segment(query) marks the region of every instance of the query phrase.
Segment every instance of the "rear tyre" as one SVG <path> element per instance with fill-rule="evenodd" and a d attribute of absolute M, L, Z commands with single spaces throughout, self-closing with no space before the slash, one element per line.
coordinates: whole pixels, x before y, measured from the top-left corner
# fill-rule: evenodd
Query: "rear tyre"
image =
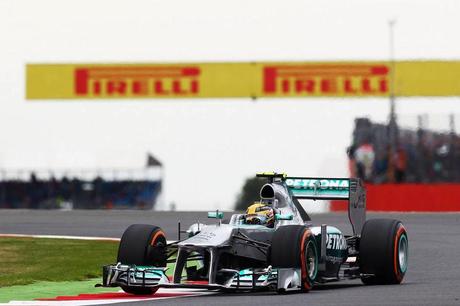
<path fill-rule="evenodd" d="M 279 227 L 274 234 L 271 249 L 271 256 L 270 260 L 271 264 L 274 268 L 300 268 L 301 272 L 301 287 L 303 291 L 309 291 L 313 286 L 318 270 L 318 254 L 316 244 L 311 230 L 304 226 L 298 225 L 290 225 Z M 284 290 L 280 290 L 279 293 L 285 292 Z"/>
<path fill-rule="evenodd" d="M 165 255 L 166 238 L 164 232 L 157 226 L 141 224 L 135 224 L 128 227 L 125 231 L 120 242 L 118 251 L 117 262 L 130 265 L 163 267 L 166 267 L 166 253 Z M 120 286 L 125 292 L 138 295 L 149 295 L 155 293 L 157 289 L 150 288 L 136 287 Z"/>
<path fill-rule="evenodd" d="M 406 230 L 400 221 L 392 219 L 370 219 L 364 224 L 361 235 L 359 259 L 360 263 L 360 269 L 362 274 L 372 274 L 370 275 L 363 275 L 361 278 L 363 283 L 367 285 L 382 284 L 397 284 L 401 283 L 407 270 L 408 260 L 408 238 Z"/>

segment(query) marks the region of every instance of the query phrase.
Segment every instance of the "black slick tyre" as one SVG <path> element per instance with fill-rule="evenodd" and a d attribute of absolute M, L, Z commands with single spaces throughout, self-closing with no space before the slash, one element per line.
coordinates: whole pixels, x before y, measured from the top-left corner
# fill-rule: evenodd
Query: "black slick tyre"
<path fill-rule="evenodd" d="M 166 262 L 165 247 L 167 243 L 164 232 L 157 226 L 142 224 L 135 224 L 128 227 L 125 231 L 120 242 L 118 251 L 117 262 L 124 264 L 131 265 L 145 266 L 166 267 Z M 147 295 L 155 293 L 157 289 L 137 287 L 120 286 L 125 292 L 138 295 Z"/>
<path fill-rule="evenodd" d="M 408 238 L 407 233 L 403 225 L 400 221 L 392 219 L 370 219 L 364 224 L 361 235 L 359 253 L 360 270 L 363 275 L 361 278 L 363 283 L 368 285 L 379 284 L 397 284 L 401 283 L 407 270 L 408 258 Z"/>
<path fill-rule="evenodd" d="M 318 270 L 318 253 L 314 237 L 310 229 L 301 225 L 288 225 L 279 227 L 274 234 L 272 242 L 270 257 L 270 261 L 273 268 L 300 268 L 301 272 L 301 289 L 304 291 L 309 291 L 313 286 Z M 281 293 L 285 290 L 280 290 L 277 292 Z"/>

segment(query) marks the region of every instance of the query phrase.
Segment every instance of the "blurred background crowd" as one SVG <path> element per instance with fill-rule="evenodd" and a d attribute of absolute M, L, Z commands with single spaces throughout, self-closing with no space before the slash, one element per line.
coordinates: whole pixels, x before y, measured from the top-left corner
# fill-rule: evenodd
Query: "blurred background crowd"
<path fill-rule="evenodd" d="M 157 202 L 162 188 L 162 164 L 149 153 L 145 168 L 139 169 L 114 169 L 73 171 L 69 170 L 55 171 L 57 170 L 40 171 L 32 170 L 0 171 L 0 208 L 27 208 L 52 209 L 152 209 Z"/>
<path fill-rule="evenodd" d="M 368 118 L 356 118 L 352 143 L 347 149 L 350 177 L 361 177 L 364 181 L 378 184 L 385 183 L 423 183 L 460 182 L 460 138 L 455 129 L 455 115 L 445 116 L 445 122 L 449 122 L 449 128 L 442 131 L 431 130 L 426 128 L 427 117 L 419 116 L 417 121 L 418 123 L 416 128 L 393 127 L 389 124 L 372 123 Z M 391 134 L 395 134 L 394 140 L 392 140 Z"/>
<path fill-rule="evenodd" d="M 151 209 L 161 188 L 161 183 L 157 181 L 139 180 L 128 180 L 106 181 L 100 177 L 98 177 L 91 181 L 74 178 L 70 179 L 66 177 L 60 179 L 52 178 L 48 180 L 40 180 L 32 173 L 30 179 L 26 181 L 20 180 L 8 180 L 0 182 L 0 208 L 30 208 L 53 209 L 58 208 L 77 209 L 128 208 Z"/>

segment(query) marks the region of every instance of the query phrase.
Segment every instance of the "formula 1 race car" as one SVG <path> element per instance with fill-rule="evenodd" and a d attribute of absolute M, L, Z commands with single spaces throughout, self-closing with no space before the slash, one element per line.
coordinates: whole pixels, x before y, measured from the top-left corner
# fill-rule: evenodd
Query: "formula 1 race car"
<path fill-rule="evenodd" d="M 365 191 L 359 179 L 337 178 L 316 178 L 288 177 L 284 174 L 263 173 L 256 175 L 269 181 L 260 189 L 260 202 L 256 209 L 262 206 L 274 210 L 273 221 L 269 226 L 252 218 L 255 214 L 234 214 L 227 223 L 222 222 L 223 214 L 219 211 L 208 213 L 208 217 L 217 219 L 216 224 L 206 225 L 198 223 L 191 226 L 186 239 L 168 243 L 163 230 L 153 225 L 132 224 L 124 233 L 119 246 L 117 263 L 103 267 L 103 286 L 108 287 L 120 286 L 125 292 L 136 294 L 151 294 L 161 287 L 200 288 L 230 290 L 249 290 L 270 289 L 282 292 L 293 290 L 309 291 L 315 284 L 350 279 L 360 278 L 364 284 L 398 284 L 402 281 L 407 269 L 408 255 L 408 237 L 404 227 L 400 221 L 391 219 L 371 219 L 366 221 Z M 327 225 L 313 226 L 309 216 L 300 204 L 299 199 L 348 200 L 348 214 L 354 235 L 345 235 L 336 227 Z M 166 275 L 169 268 L 174 269 L 171 276 Z"/>

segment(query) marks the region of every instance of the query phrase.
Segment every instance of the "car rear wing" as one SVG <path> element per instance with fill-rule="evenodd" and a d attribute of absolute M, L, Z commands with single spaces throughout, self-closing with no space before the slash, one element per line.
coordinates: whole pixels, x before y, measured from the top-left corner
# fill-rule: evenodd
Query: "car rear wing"
<path fill-rule="evenodd" d="M 301 177 L 284 177 L 285 183 L 292 194 L 295 198 L 300 199 L 327 200 L 348 200 L 348 214 L 353 230 L 354 234 L 359 236 L 365 221 L 366 221 L 366 192 L 361 180 L 356 178 L 323 178 Z"/>

